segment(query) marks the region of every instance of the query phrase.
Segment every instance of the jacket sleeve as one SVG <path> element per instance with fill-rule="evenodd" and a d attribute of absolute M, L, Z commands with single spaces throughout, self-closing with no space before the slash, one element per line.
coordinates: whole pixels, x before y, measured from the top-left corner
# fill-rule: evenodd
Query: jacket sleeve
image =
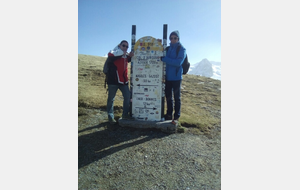
<path fill-rule="evenodd" d="M 182 47 L 182 49 L 181 47 L 178 53 L 178 56 L 174 59 L 170 58 L 166 56 L 162 58 L 162 61 L 169 65 L 174 67 L 178 67 L 181 66 L 186 56 L 186 49 Z"/>

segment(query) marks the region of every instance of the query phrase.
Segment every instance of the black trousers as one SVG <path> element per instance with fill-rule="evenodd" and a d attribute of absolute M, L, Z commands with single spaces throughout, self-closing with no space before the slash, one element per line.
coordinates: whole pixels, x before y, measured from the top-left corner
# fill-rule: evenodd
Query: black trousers
<path fill-rule="evenodd" d="M 175 106 L 174 108 L 175 112 L 174 115 L 174 119 L 178 119 L 180 117 L 181 103 L 181 81 L 183 80 L 178 80 L 180 81 L 166 81 L 165 92 L 166 99 L 167 103 L 167 115 L 173 116 L 173 98 L 172 94 L 173 92 L 175 102 Z"/>

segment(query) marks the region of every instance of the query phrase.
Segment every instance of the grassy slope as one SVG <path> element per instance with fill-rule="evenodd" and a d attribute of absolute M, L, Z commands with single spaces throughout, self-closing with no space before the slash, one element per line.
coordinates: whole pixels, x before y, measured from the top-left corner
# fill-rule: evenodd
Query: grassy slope
<path fill-rule="evenodd" d="M 181 98 L 182 104 L 180 122 L 183 127 L 188 127 L 196 133 L 202 133 L 209 134 L 211 129 L 217 127 L 221 127 L 221 81 L 204 77 L 192 75 L 183 75 Z M 105 57 L 78 54 L 78 102 L 79 112 L 84 108 L 106 108 L 106 102 L 107 98 L 106 89 L 104 89 L 104 79 L 105 75 L 102 71 L 104 63 L 106 59 Z M 117 110 L 122 108 L 123 100 L 121 92 L 119 90 L 116 96 L 114 105 Z M 116 116 L 120 115 L 122 113 L 117 111 Z"/>

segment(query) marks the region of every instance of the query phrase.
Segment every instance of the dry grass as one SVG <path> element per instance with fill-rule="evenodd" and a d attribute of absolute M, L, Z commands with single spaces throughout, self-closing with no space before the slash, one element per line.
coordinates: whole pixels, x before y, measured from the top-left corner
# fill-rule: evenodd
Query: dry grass
<path fill-rule="evenodd" d="M 186 127 L 192 132 L 196 134 L 203 134 L 209 135 L 211 130 L 216 127 L 221 127 L 221 81 L 204 77 L 192 75 L 183 75 L 181 98 L 182 104 L 180 122 L 182 127 Z M 78 54 L 78 99 L 79 115 L 84 115 L 84 108 L 106 108 L 107 95 L 106 90 L 104 87 L 104 79 L 105 75 L 102 71 L 104 63 L 106 59 L 105 57 Z M 114 105 L 116 112 L 116 118 L 121 115 L 121 111 L 123 102 L 122 92 L 118 91 L 116 96 Z"/>

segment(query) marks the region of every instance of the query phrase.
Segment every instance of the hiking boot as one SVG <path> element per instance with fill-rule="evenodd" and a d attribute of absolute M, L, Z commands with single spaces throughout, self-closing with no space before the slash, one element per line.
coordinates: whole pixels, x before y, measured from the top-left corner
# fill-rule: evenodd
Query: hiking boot
<path fill-rule="evenodd" d="M 134 118 L 128 115 L 124 116 L 122 116 L 122 119 L 127 120 L 134 120 Z"/>
<path fill-rule="evenodd" d="M 172 124 L 174 124 L 174 125 L 178 124 L 178 119 L 180 118 L 175 118 L 177 119 L 172 120 Z"/>
<path fill-rule="evenodd" d="M 165 120 L 172 120 L 172 116 L 166 114 L 164 117 L 165 117 Z"/>
<path fill-rule="evenodd" d="M 109 119 L 109 123 L 112 124 L 116 124 L 116 120 L 114 119 Z"/>

